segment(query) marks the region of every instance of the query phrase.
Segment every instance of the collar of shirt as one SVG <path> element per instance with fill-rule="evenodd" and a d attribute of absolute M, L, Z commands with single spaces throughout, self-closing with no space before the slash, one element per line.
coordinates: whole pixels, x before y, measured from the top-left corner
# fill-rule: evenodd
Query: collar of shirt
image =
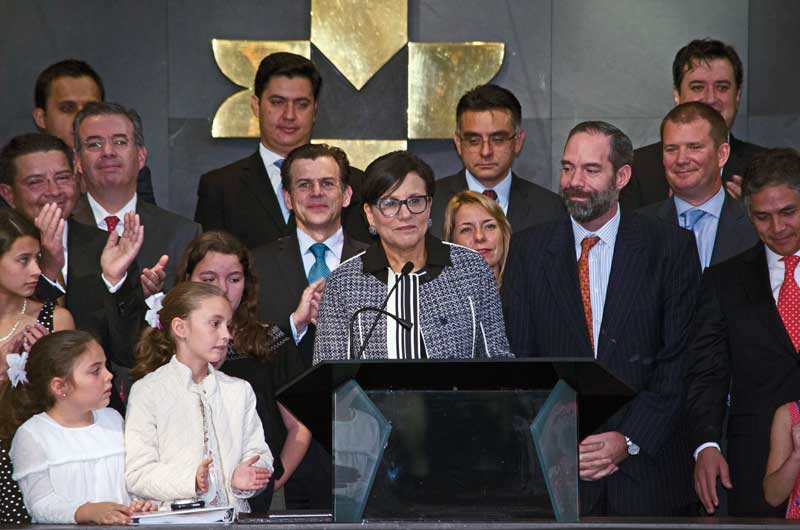
<path fill-rule="evenodd" d="M 285 206 L 282 192 L 281 171 L 274 163 L 285 158 L 273 152 L 263 145 L 263 143 L 259 143 L 259 153 L 270 181 L 271 186 L 275 194 L 285 221 L 288 220 L 290 213 L 287 207 Z"/>
<path fill-rule="evenodd" d="M 449 246 L 433 236 L 426 234 L 425 239 L 425 245 L 427 256 L 427 262 L 423 269 L 413 274 L 420 275 L 420 284 L 426 283 L 433 280 L 441 273 L 445 266 L 452 266 Z M 362 256 L 363 272 L 374 276 L 384 283 L 388 283 L 388 271 L 390 266 L 380 239 L 367 249 Z"/>
<path fill-rule="evenodd" d="M 615 205 L 617 209 L 614 215 L 607 223 L 597 230 L 592 232 L 587 230 L 574 219 L 570 215 L 570 220 L 572 225 L 577 258 L 575 259 L 580 259 L 581 249 L 581 241 L 586 237 L 593 236 L 598 236 L 601 240 L 597 243 L 607 245 L 613 250 L 617 235 L 621 217 L 619 205 Z"/>
<path fill-rule="evenodd" d="M 325 257 L 326 263 L 331 271 L 340 263 L 343 250 L 344 237 L 342 226 L 337 231 L 323 242 L 328 248 L 329 252 L 327 252 Z M 309 272 L 315 261 L 315 257 L 310 250 L 311 246 L 317 242 L 304 232 L 298 226 L 297 231 L 297 236 L 306 276 L 308 276 Z"/>
<path fill-rule="evenodd" d="M 673 195 L 678 217 L 679 217 L 687 211 L 691 209 L 699 209 L 706 213 L 711 215 L 718 219 L 720 218 L 725 196 L 725 192 L 723 187 L 720 187 L 716 194 L 714 195 L 705 202 L 696 206 L 689 203 L 676 195 Z"/>
<path fill-rule="evenodd" d="M 67 281 L 68 261 L 68 238 L 69 222 L 65 219 L 64 226 L 62 237 L 62 246 L 64 254 L 64 264 L 62 268 L 62 275 L 65 285 Z M 66 287 L 66 285 L 63 286 Z"/>
<path fill-rule="evenodd" d="M 770 284 L 771 288 L 776 304 L 785 274 L 785 264 L 781 260 L 783 256 L 772 251 L 768 246 L 764 245 L 766 255 Z M 797 280 L 800 273 L 800 265 L 795 270 L 795 280 Z M 800 256 L 800 250 L 793 255 Z"/>
<path fill-rule="evenodd" d="M 116 215 L 119 219 L 116 229 L 116 232 L 121 235 L 124 227 L 124 217 L 126 213 L 131 212 L 136 213 L 137 195 L 135 192 L 132 197 L 117 213 L 110 213 L 91 196 L 88 192 L 86 195 L 92 212 L 96 222 L 96 226 L 103 231 L 107 231 L 107 227 L 105 218 L 112 215 Z"/>
<path fill-rule="evenodd" d="M 508 207 L 510 197 L 510 193 L 512 181 L 512 173 L 510 169 L 505 178 L 492 188 L 487 188 L 467 170 L 465 168 L 465 176 L 468 189 L 480 193 L 488 189 L 493 190 L 497 195 L 497 202 L 501 207 L 506 214 Z"/>

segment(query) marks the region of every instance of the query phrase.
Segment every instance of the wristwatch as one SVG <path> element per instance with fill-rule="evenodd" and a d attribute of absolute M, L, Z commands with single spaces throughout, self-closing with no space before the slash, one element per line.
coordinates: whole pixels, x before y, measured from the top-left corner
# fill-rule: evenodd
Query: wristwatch
<path fill-rule="evenodd" d="M 630 437 L 624 436 L 627 446 L 627 451 L 629 455 L 633 456 L 638 455 L 640 451 L 640 447 L 629 438 Z"/>

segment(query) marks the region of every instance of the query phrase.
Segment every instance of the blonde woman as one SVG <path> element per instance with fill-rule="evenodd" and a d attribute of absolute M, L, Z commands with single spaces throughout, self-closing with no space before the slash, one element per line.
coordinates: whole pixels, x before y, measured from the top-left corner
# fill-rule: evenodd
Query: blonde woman
<path fill-rule="evenodd" d="M 452 197 L 448 203 L 444 216 L 443 235 L 444 240 L 468 247 L 480 253 L 494 273 L 499 288 L 502 283 L 502 278 L 507 258 L 511 233 L 511 227 L 502 209 L 495 200 L 485 195 L 472 191 L 464 191 Z"/>

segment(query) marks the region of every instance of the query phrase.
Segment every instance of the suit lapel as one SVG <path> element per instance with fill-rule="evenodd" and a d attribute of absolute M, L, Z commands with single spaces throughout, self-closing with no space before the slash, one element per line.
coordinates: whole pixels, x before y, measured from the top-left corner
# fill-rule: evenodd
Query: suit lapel
<path fill-rule="evenodd" d="M 585 325 L 586 319 L 581 298 L 574 238 L 570 219 L 568 216 L 563 222 L 559 223 L 547 248 L 547 256 L 545 260 L 545 274 L 556 301 L 558 311 L 563 315 L 560 320 L 564 322 L 575 323 L 574 329 L 578 330 L 581 339 L 577 341 L 581 346 L 580 355 L 593 357 L 587 326 Z"/>
<path fill-rule="evenodd" d="M 615 244 L 601 325 L 601 331 L 598 341 L 598 360 L 608 359 L 612 354 L 617 342 L 615 339 L 620 333 L 633 305 L 631 301 L 636 299 L 646 274 L 648 274 L 641 239 L 642 235 L 635 225 L 635 219 L 628 215 L 623 214 L 620 221 L 620 225 Z"/>
<path fill-rule="evenodd" d="M 291 235 L 280 240 L 281 247 L 277 258 L 280 272 L 281 281 L 286 283 L 289 292 L 293 294 L 297 294 L 298 301 L 304 289 L 308 286 L 308 282 L 304 272 L 305 271 L 300 251 L 299 242 L 295 232 Z"/>
<path fill-rule="evenodd" d="M 675 226 L 679 226 L 678 220 L 677 209 L 675 205 L 674 198 L 669 198 L 661 203 L 657 210 L 656 215 L 658 218 Z"/>
<path fill-rule="evenodd" d="M 81 194 L 77 200 L 73 209 L 71 216 L 73 218 L 77 221 L 83 224 L 93 226 L 97 226 L 96 222 L 87 198 L 86 194 Z"/>
<path fill-rule="evenodd" d="M 781 350 L 796 360 L 797 353 L 783 324 L 770 285 L 766 254 L 763 244 L 759 244 L 754 251 L 748 253 L 745 266 L 742 271 L 741 282 L 751 302 L 756 309 L 753 313 L 761 316 L 770 336 L 774 337 L 782 345 Z"/>
<path fill-rule="evenodd" d="M 366 245 L 361 245 L 361 246 L 354 244 L 354 241 L 344 232 L 344 240 L 342 253 L 341 262 L 343 262 L 363 251 Z"/>
<path fill-rule="evenodd" d="M 713 264 L 718 261 L 717 257 L 729 249 L 737 247 L 743 231 L 739 229 L 743 221 L 749 222 L 743 208 L 736 208 L 732 198 L 725 192 L 723 204 L 717 229 L 710 263 Z"/>
<path fill-rule="evenodd" d="M 511 180 L 512 178 L 509 194 L 509 204 L 507 210 L 507 217 L 512 227 L 517 226 L 525 226 L 529 211 L 527 192 L 524 188 L 517 186 L 518 177 L 512 171 Z"/>
<path fill-rule="evenodd" d="M 283 217 L 277 197 L 273 189 L 267 172 L 262 159 L 258 151 L 249 159 L 241 178 L 243 183 L 247 187 L 248 187 L 258 201 L 264 208 L 277 226 L 287 227 L 287 224 Z"/>

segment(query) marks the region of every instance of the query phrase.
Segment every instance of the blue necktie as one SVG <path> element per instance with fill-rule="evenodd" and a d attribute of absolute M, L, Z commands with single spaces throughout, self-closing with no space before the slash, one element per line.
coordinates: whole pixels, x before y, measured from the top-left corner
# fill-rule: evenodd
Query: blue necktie
<path fill-rule="evenodd" d="M 682 215 L 684 218 L 684 223 L 683 227 L 690 230 L 694 230 L 695 227 L 699 220 L 706 215 L 706 212 L 700 209 L 695 208 L 685 211 Z"/>
<path fill-rule="evenodd" d="M 330 274 L 330 270 L 325 261 L 325 255 L 328 248 L 324 243 L 315 243 L 310 248 L 311 253 L 315 256 L 315 261 L 310 270 L 308 276 L 309 285 L 321 278 L 327 278 Z"/>
<path fill-rule="evenodd" d="M 280 170 L 285 159 L 279 159 L 275 161 L 274 164 Z"/>

